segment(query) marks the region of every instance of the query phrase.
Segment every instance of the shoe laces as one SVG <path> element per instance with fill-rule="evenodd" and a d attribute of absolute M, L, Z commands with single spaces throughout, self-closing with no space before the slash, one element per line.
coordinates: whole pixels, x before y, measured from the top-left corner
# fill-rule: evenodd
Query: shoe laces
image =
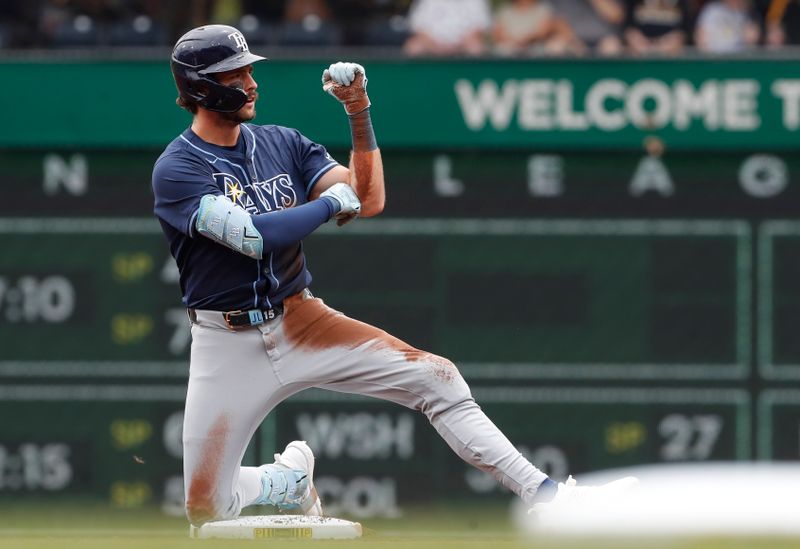
<path fill-rule="evenodd" d="M 307 474 L 303 471 L 290 469 L 281 465 L 268 465 L 264 467 L 262 481 L 264 494 L 262 503 L 268 503 L 277 506 L 282 509 L 290 509 L 297 508 L 304 499 L 308 496 L 309 490 Z"/>
<path fill-rule="evenodd" d="M 302 456 L 302 460 L 294 460 L 296 463 L 288 462 L 282 459 L 283 455 L 280 453 L 274 453 L 274 460 L 276 465 L 293 471 L 296 475 L 297 483 L 292 495 L 286 498 L 285 503 L 277 505 L 283 509 L 295 509 L 299 507 L 303 507 L 303 505 L 311 495 L 310 479 L 308 477 L 309 464 L 304 454 L 298 450 L 295 452 Z"/>

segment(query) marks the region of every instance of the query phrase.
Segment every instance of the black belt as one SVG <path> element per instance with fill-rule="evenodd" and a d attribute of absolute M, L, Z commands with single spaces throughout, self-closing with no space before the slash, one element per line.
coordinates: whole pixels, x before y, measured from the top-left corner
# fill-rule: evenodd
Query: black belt
<path fill-rule="evenodd" d="M 272 308 L 268 309 L 236 310 L 237 311 L 221 312 L 205 311 L 221 315 L 224 321 L 230 329 L 243 328 L 260 325 L 266 322 L 274 319 L 279 315 L 283 313 L 283 305 L 277 305 Z M 197 311 L 194 309 L 186 309 L 191 322 L 196 323 L 198 319 Z"/>
<path fill-rule="evenodd" d="M 219 312 L 230 329 L 251 327 L 263 324 L 283 314 L 284 308 L 283 304 L 279 304 L 267 309 L 236 310 L 227 312 Z M 297 294 L 303 299 L 309 299 L 313 297 L 311 293 L 307 288 Z M 198 319 L 194 309 L 188 309 L 189 318 L 194 322 Z"/>
<path fill-rule="evenodd" d="M 230 328 L 238 328 L 256 326 L 264 323 L 275 318 L 279 315 L 283 313 L 283 305 L 277 305 L 269 309 L 255 309 L 243 311 L 239 310 L 222 313 L 225 321 Z"/>

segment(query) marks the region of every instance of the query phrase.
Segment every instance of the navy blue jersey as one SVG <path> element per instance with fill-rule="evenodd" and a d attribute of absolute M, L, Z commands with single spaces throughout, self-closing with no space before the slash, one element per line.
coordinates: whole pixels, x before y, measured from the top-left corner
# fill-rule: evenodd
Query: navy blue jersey
<path fill-rule="evenodd" d="M 270 251 L 259 261 L 230 249 L 196 232 L 194 225 L 201 198 L 207 194 L 224 195 L 253 214 L 265 214 L 304 204 L 319 178 L 338 164 L 323 147 L 310 141 L 296 130 L 284 127 L 242 124 L 239 140 L 236 147 L 222 147 L 204 142 L 189 128 L 169 144 L 154 165 L 152 182 L 155 199 L 154 212 L 159 220 L 179 269 L 183 302 L 187 307 L 222 311 L 272 307 L 311 284 L 311 276 L 307 269 L 301 242 Z"/>

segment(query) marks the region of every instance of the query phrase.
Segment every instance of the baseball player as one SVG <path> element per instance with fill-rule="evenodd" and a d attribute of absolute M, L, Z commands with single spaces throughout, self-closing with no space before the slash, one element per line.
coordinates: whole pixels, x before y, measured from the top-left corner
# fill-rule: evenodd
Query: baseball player
<path fill-rule="evenodd" d="M 179 93 L 177 104 L 193 113 L 192 125 L 170 143 L 156 162 L 153 172 L 154 209 L 180 271 L 180 285 L 191 323 L 192 344 L 183 433 L 186 511 L 191 524 L 237 517 L 245 506 L 264 503 L 310 515 L 322 515 L 321 503 L 313 485 L 314 455 L 304 441 L 292 441 L 273 463 L 255 467 L 240 466 L 248 442 L 267 414 L 282 401 L 305 388 L 316 387 L 386 399 L 422 412 L 456 453 L 469 463 L 490 474 L 528 503 L 566 500 L 592 489 L 554 482 L 524 458 L 478 407 L 461 375 L 450 360 L 414 348 L 379 329 L 350 318 L 326 305 L 308 291 L 312 278 L 307 268 L 301 240 L 332 218 L 341 226 L 357 217 L 378 215 L 384 206 L 384 181 L 381 157 L 371 123 L 365 68 L 353 63 L 335 63 L 322 73 L 322 88 L 343 105 L 350 123 L 353 149 L 348 167 L 337 163 L 323 148 L 292 128 L 251 124 L 259 91 L 251 66 L 264 58 L 250 52 L 242 33 L 230 26 L 210 25 L 193 29 L 179 39 L 172 54 L 171 67 Z"/>

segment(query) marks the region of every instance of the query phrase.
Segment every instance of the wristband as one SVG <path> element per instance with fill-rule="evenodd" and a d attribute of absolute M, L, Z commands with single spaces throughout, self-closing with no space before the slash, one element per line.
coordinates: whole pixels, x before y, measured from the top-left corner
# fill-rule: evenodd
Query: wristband
<path fill-rule="evenodd" d="M 353 149 L 354 152 L 367 152 L 375 150 L 378 148 L 371 120 L 370 111 L 369 106 L 359 113 L 348 116 L 350 124 Z"/>

